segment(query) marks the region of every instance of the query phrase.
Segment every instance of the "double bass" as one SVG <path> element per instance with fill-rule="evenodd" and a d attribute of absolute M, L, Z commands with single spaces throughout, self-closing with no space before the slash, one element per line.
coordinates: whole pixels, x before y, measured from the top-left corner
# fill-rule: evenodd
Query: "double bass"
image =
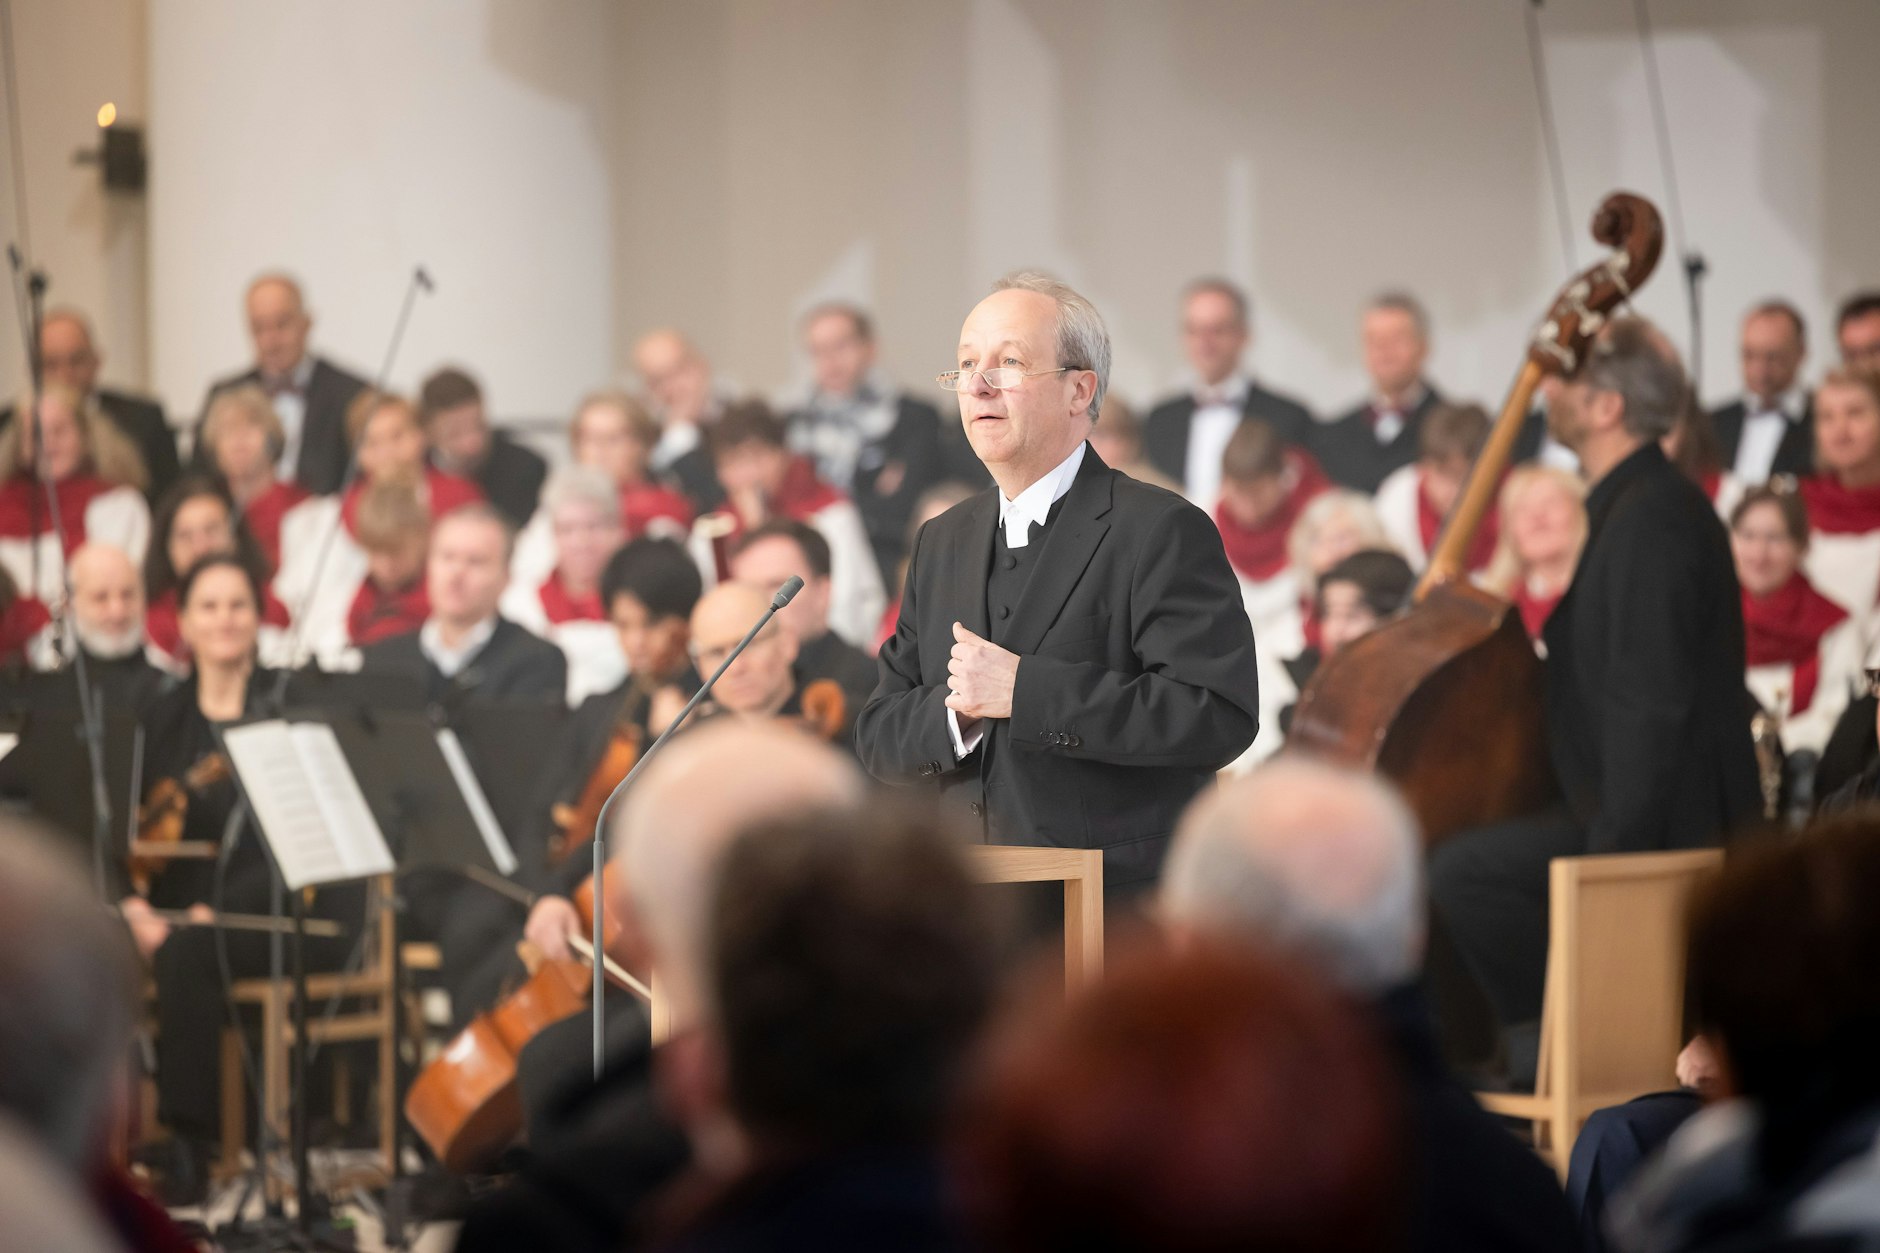
<path fill-rule="evenodd" d="M 1514 607 L 1468 582 L 1465 557 L 1497 493 L 1536 390 L 1546 375 L 1565 377 L 1577 371 L 1588 346 L 1616 308 L 1649 279 L 1661 255 L 1664 234 L 1658 211 L 1644 198 L 1621 191 L 1608 196 L 1595 214 L 1591 234 L 1611 251 L 1561 289 L 1529 345 L 1525 361 L 1416 590 L 1410 608 L 1327 659 L 1300 695 L 1286 749 L 1381 773 L 1401 788 L 1432 844 L 1458 832 L 1541 809 L 1558 793 L 1547 754 L 1542 667 Z"/>

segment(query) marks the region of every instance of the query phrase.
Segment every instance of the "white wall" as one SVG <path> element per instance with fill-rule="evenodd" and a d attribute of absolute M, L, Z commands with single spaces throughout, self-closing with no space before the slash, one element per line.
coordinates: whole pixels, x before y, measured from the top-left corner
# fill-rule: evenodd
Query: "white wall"
<path fill-rule="evenodd" d="M 252 274 L 280 266 L 302 277 L 315 318 L 315 346 L 370 378 L 378 372 L 411 267 L 426 264 L 439 289 L 414 315 L 391 382 L 406 389 L 443 361 L 464 362 L 481 378 L 501 414 L 564 414 L 582 389 L 609 373 L 612 342 L 610 147 L 611 6 L 604 0 L 332 0 L 256 4 L 246 0 L 153 0 L 149 22 L 154 171 L 151 190 L 152 334 L 156 384 L 174 405 L 193 413 L 211 376 L 249 361 L 240 296 Z"/>

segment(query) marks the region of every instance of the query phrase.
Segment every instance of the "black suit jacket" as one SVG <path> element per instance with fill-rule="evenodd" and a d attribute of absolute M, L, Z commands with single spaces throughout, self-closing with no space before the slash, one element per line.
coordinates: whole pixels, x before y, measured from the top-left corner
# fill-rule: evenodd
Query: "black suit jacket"
<path fill-rule="evenodd" d="M 566 658 L 560 649 L 501 616 L 490 639 L 453 678 L 446 678 L 434 666 L 421 649 L 419 632 L 410 632 L 369 645 L 361 651 L 361 671 L 368 674 L 401 674 L 415 678 L 424 685 L 429 701 L 449 707 L 460 702 L 521 702 L 558 703 L 565 699 Z"/>
<path fill-rule="evenodd" d="M 147 473 L 146 497 L 154 505 L 179 475 L 180 469 L 176 440 L 161 405 L 150 399 L 99 388 L 94 395 L 98 408 L 137 448 Z M 13 420 L 14 410 L 10 406 L 0 413 L 0 431 Z"/>
<path fill-rule="evenodd" d="M 1319 424 L 1312 433 L 1311 446 L 1325 473 L 1337 484 L 1367 493 L 1374 493 L 1387 475 L 1417 459 L 1422 423 L 1427 415 L 1443 399 L 1434 387 L 1425 383 L 1424 395 L 1390 443 L 1379 443 L 1371 424 L 1369 403 L 1362 404 L 1328 423 Z"/>
<path fill-rule="evenodd" d="M 947 476 L 943 421 L 938 408 L 905 393 L 897 398 L 895 423 L 881 439 L 862 444 L 852 482 L 839 485 L 851 495 L 862 518 L 885 585 L 891 585 L 908 548 L 908 526 L 918 499 Z M 880 490 L 891 468 L 899 476 L 891 491 Z"/>
<path fill-rule="evenodd" d="M 954 760 L 945 707 L 953 622 L 989 639 L 988 582 L 999 512 L 997 489 L 981 492 L 923 527 L 915 542 L 897 628 L 879 654 L 879 682 L 856 727 L 857 754 L 873 776 L 893 784 L 935 786 L 991 843 L 1104 849 L 1107 887 L 1143 886 L 1157 877 L 1166 845 L 1184 806 L 1252 742 L 1259 723 L 1254 640 L 1218 531 L 1205 513 L 1176 495 L 1111 470 L 1087 447 L 1078 474 L 1041 542 L 1043 547 L 1005 638 L 1020 658 L 1011 719 L 986 722 L 984 743 L 962 761 Z"/>
<path fill-rule="evenodd" d="M 1165 400 L 1152 409 L 1145 420 L 1143 436 L 1144 453 L 1151 465 L 1174 482 L 1185 483 L 1189 440 L 1192 422 L 1197 407 L 1193 395 L 1185 393 Z M 1244 418 L 1261 418 L 1273 426 L 1279 435 L 1289 443 L 1304 448 L 1310 448 L 1315 422 L 1310 411 L 1297 401 L 1250 383 L 1242 408 Z"/>
<path fill-rule="evenodd" d="M 490 503 L 518 530 L 526 525 L 536 510 L 547 471 L 547 465 L 543 458 L 500 431 L 492 430 L 488 455 L 473 476 Z"/>
<path fill-rule="evenodd" d="M 1813 398 L 1806 400 L 1799 421 L 1789 423 L 1772 462 L 1770 475 L 1805 475 L 1813 472 L 1815 455 Z M 1709 413 L 1718 444 L 1723 468 L 1728 469 L 1734 465 L 1738 453 L 1743 427 L 1748 413 L 1745 399 L 1740 398 Z"/>
<path fill-rule="evenodd" d="M 1548 733 L 1555 772 L 1570 810 L 1587 830 L 1589 853 L 1691 848 L 1709 845 L 1759 811 L 1759 794 L 1743 677 L 1745 644 L 1740 595 L 1726 533 L 1704 493 L 1668 462 L 1656 443 L 1647 443 L 1601 479 L 1587 499 L 1589 535 L 1573 582 L 1545 628 Z"/>
<path fill-rule="evenodd" d="M 330 494 L 339 490 L 350 456 L 350 446 L 345 433 L 345 412 L 355 397 L 370 385 L 366 381 L 316 356 L 306 392 L 299 457 L 292 477 L 314 494 Z M 209 401 L 220 391 L 243 384 L 260 384 L 260 369 L 252 368 L 217 381 L 209 388 L 195 431 L 194 467 L 203 471 L 211 468 L 200 436 Z"/>

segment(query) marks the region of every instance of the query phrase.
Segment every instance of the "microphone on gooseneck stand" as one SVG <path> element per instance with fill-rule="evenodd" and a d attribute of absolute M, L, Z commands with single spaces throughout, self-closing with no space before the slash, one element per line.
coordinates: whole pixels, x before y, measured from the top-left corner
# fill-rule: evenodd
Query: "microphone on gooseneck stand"
<path fill-rule="evenodd" d="M 592 949 L 593 954 L 592 1059 L 594 1078 L 599 1080 L 604 1062 L 605 1039 L 603 1010 L 604 968 L 601 960 L 605 907 L 603 892 L 606 824 L 613 806 L 646 764 L 709 695 L 718 680 L 777 614 L 804 586 L 804 578 L 793 575 L 780 586 L 763 615 L 747 632 L 663 732 L 645 750 L 625 776 L 617 783 L 599 810 L 591 847 L 594 891 Z"/>

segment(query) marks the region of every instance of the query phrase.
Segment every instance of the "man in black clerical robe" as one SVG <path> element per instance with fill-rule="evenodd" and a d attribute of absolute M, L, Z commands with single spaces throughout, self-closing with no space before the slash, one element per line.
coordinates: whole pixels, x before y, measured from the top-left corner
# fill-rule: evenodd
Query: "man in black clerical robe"
<path fill-rule="evenodd" d="M 1554 857 L 1698 848 L 1713 845 L 1760 810 L 1747 695 L 1743 685 L 1744 632 L 1740 598 L 1727 536 L 1704 492 L 1669 463 L 1658 445 L 1683 403 L 1686 382 L 1671 345 L 1647 322 L 1620 320 L 1590 347 L 1583 369 L 1549 395 L 1548 420 L 1554 436 L 1578 455 L 1593 487 L 1587 499 L 1589 534 L 1573 583 L 1545 628 L 1548 740 L 1561 803 L 1551 810 L 1455 837 L 1434 850 L 1430 888 L 1437 919 L 1508 1030 L 1511 1077 L 1526 1079 L 1539 1016 L 1547 950 L 1549 861 Z"/>
<path fill-rule="evenodd" d="M 1204 512 L 1170 492 L 1137 482 L 1104 465 L 1084 441 L 1101 403 L 1110 357 L 1107 333 L 1096 310 L 1076 292 L 1040 275 L 1008 277 L 970 314 L 962 330 L 957 366 L 942 382 L 957 391 L 966 434 L 997 483 L 926 525 L 915 540 L 897 629 L 880 651 L 880 682 L 857 723 L 855 742 L 864 767 L 887 783 L 935 788 L 987 843 L 1103 849 L 1105 884 L 1115 899 L 1151 886 L 1182 808 L 1252 742 L 1259 723 L 1254 641 L 1218 532 Z"/>

